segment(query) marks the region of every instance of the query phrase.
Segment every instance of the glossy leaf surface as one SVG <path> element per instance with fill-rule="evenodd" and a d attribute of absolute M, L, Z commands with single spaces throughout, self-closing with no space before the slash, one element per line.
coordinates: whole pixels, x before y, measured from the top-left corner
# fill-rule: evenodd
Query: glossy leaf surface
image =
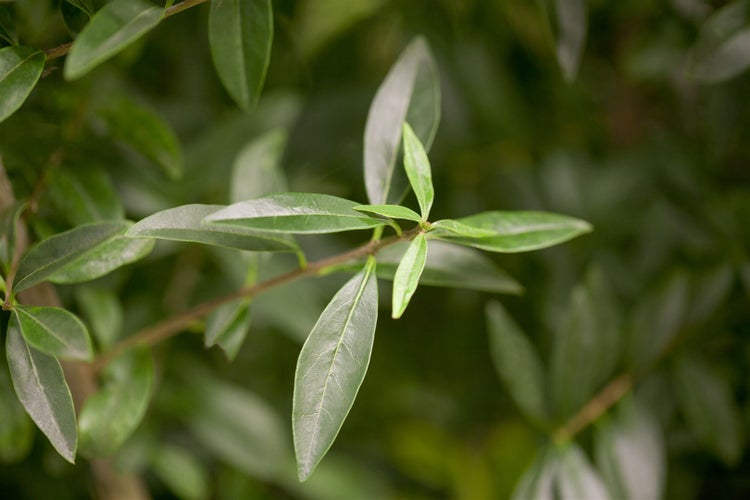
<path fill-rule="evenodd" d="M 74 315 L 65 309 L 52 307 L 16 306 L 14 310 L 18 326 L 27 344 L 44 353 L 54 357 L 72 360 L 90 361 L 94 355 L 89 334 L 84 324 Z"/>
<path fill-rule="evenodd" d="M 399 219 L 408 220 L 416 222 L 421 222 L 421 216 L 409 208 L 397 205 L 391 205 L 385 204 L 383 205 L 362 205 L 354 207 L 355 210 L 365 213 L 370 213 L 394 219 Z"/>
<path fill-rule="evenodd" d="M 378 308 L 378 295 L 374 261 L 370 260 L 362 271 L 349 280 L 336 294 L 321 315 L 300 352 L 296 370 L 293 403 L 293 425 L 294 443 L 300 481 L 306 480 L 331 446 L 352 406 L 367 371 L 373 344 Z"/>
<path fill-rule="evenodd" d="M 431 167 L 425 149 L 408 123 L 403 123 L 403 130 L 404 162 L 404 167 L 412 189 L 416 196 L 420 207 L 422 220 L 427 220 L 434 200 L 434 190 L 432 182 Z"/>
<path fill-rule="evenodd" d="M 44 52 L 30 47 L 20 46 L 12 46 L 0 48 L 0 123 L 16 111 L 23 103 L 34 88 L 42 73 L 46 58 Z"/>
<path fill-rule="evenodd" d="M 399 264 L 394 275 L 392 299 L 392 317 L 396 319 L 400 318 L 404 312 L 417 288 L 425 265 L 428 246 L 424 233 L 419 233 L 410 243 Z"/>

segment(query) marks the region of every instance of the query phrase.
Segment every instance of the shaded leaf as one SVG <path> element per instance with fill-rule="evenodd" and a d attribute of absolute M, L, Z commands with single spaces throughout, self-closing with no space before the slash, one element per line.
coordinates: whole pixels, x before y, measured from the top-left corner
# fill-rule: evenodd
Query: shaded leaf
<path fill-rule="evenodd" d="M 93 357 L 93 351 L 89 334 L 84 324 L 74 315 L 65 309 L 53 307 L 16 306 L 14 310 L 18 326 L 27 344 L 43 353 L 59 358 L 74 360 L 90 361 Z"/>
<path fill-rule="evenodd" d="M 494 231 L 494 236 L 474 237 L 466 237 L 456 236 L 451 232 L 435 230 L 430 233 L 431 236 L 488 251 L 508 253 L 519 252 L 541 249 L 561 243 L 592 230 L 591 225 L 584 221 L 564 215 L 542 212 L 511 211 L 513 212 L 489 211 L 458 219 L 458 223 L 481 230 Z"/>
<path fill-rule="evenodd" d="M 232 169 L 232 178 L 230 186 L 230 201 L 234 203 L 255 198 L 277 192 L 286 191 L 286 183 L 279 165 L 287 139 L 287 135 L 285 131 L 278 129 L 267 133 L 246 145 L 238 154 Z"/>
<path fill-rule="evenodd" d="M 688 316 L 685 320 L 686 325 L 693 327 L 699 326 L 717 312 L 725 302 L 731 290 L 734 279 L 734 273 L 731 265 L 723 265 L 713 269 L 703 275 L 693 283 L 690 301 L 690 307 Z"/>
<path fill-rule="evenodd" d="M 116 220 L 124 218 L 124 210 L 118 195 L 105 171 L 100 168 L 91 167 L 84 169 L 76 169 L 58 168 L 50 171 L 48 181 L 49 188 L 48 193 L 54 205 L 63 216 L 74 226 L 92 222 L 111 220 Z"/>
<path fill-rule="evenodd" d="M 403 256 L 398 266 L 394 275 L 392 299 L 392 317 L 396 319 L 400 318 L 404 312 L 417 288 L 425 265 L 428 245 L 424 233 L 419 233 L 411 242 Z"/>
<path fill-rule="evenodd" d="M 431 169 L 427 155 L 423 146 L 408 123 L 403 123 L 404 167 L 412 189 L 416 196 L 420 207 L 422 220 L 427 220 L 434 200 L 434 190 L 432 182 Z"/>
<path fill-rule="evenodd" d="M 84 319 L 90 327 L 91 332 L 101 348 L 105 350 L 112 346 L 119 336 L 122 328 L 124 312 L 118 296 L 112 289 L 98 286 L 77 286 L 74 291 L 76 301 Z"/>
<path fill-rule="evenodd" d="M 158 25 L 163 15 L 163 9 L 155 6 L 146 0 L 115 0 L 107 4 L 94 15 L 75 40 L 67 56 L 64 68 L 64 77 L 68 80 L 76 79 L 87 73 L 100 64 L 118 53 Z"/>
<path fill-rule="evenodd" d="M 347 282 L 336 294 L 321 315 L 301 350 L 296 369 L 293 402 L 293 430 L 299 477 L 301 481 L 306 480 L 331 446 L 352 406 L 366 373 L 372 349 L 378 310 L 378 295 L 374 260 L 370 259 L 363 270 Z"/>
<path fill-rule="evenodd" d="M 408 220 L 416 222 L 421 222 L 421 216 L 409 208 L 397 205 L 389 205 L 385 204 L 383 205 L 363 205 L 355 206 L 354 209 L 361 212 L 375 214 L 377 215 L 394 219 L 399 219 Z"/>
<path fill-rule="evenodd" d="M 185 500 L 200 500 L 209 498 L 209 481 L 208 472 L 196 458 L 189 452 L 181 447 L 167 444 L 160 444 L 155 450 L 151 460 L 152 470 L 168 487 L 178 498 Z"/>
<path fill-rule="evenodd" d="M 396 168 L 403 122 L 410 123 L 422 144 L 429 150 L 440 120 L 440 90 L 437 70 L 428 46 L 424 38 L 418 37 L 411 42 L 391 69 L 378 90 L 368 112 L 364 141 L 364 167 L 366 188 L 370 204 L 399 203 L 408 189 L 406 180 L 401 170 Z"/>
<path fill-rule="evenodd" d="M 548 420 L 549 412 L 544 368 L 533 345 L 517 324 L 507 313 L 500 303 L 494 301 L 487 304 L 486 310 L 491 356 L 496 370 L 507 389 L 520 409 L 531 419 L 538 423 L 542 423 Z"/>
<path fill-rule="evenodd" d="M 229 360 L 233 360 L 236 356 L 244 340 L 250 325 L 250 308 L 249 301 L 243 300 L 237 302 L 226 304 L 218 308 L 208 316 L 206 323 L 205 338 L 205 344 L 207 348 L 218 344 L 224 351 Z"/>
<path fill-rule="evenodd" d="M 544 450 L 524 473 L 514 490 L 510 498 L 514 500 L 527 500 L 531 499 L 540 500 L 555 500 L 554 483 L 558 473 L 559 465 L 555 456 L 554 450 Z"/>
<path fill-rule="evenodd" d="M 111 362 L 104 373 L 104 382 L 102 388 L 86 400 L 79 417 L 80 441 L 81 452 L 89 456 L 107 456 L 117 451 L 138 426 L 146 412 L 153 388 L 154 378 L 154 363 L 149 351 L 144 348 L 130 351 L 120 356 Z"/>
<path fill-rule="evenodd" d="M 39 352 L 28 346 L 23 338 L 15 316 L 12 315 L 8 327 L 6 341 L 6 354 L 14 388 L 19 400 L 28 414 L 38 427 L 48 438 L 53 446 L 63 458 L 72 463 L 75 459 L 78 438 L 74 408 L 71 394 L 58 361 L 54 358 Z"/>
<path fill-rule="evenodd" d="M 4 40 L 8 45 L 18 45 L 18 41 L 14 29 L 15 23 L 13 5 L 0 3 L 0 40 Z"/>
<path fill-rule="evenodd" d="M 264 82 L 270 59 L 273 36 L 273 20 L 271 0 L 216 0 L 211 2 L 209 18 L 209 40 L 213 62 L 220 79 L 228 93 L 242 109 L 249 110 L 256 104 Z"/>
<path fill-rule="evenodd" d="M 575 80 L 584 48 L 587 29 L 587 9 L 586 0 L 554 0 L 558 31 L 557 38 L 557 59 L 565 79 L 569 83 Z"/>
<path fill-rule="evenodd" d="M 88 12 L 86 8 L 83 6 L 83 2 L 75 1 L 64 1 L 60 3 L 60 11 L 62 19 L 66 27 L 71 34 L 78 34 L 90 20 L 94 12 Z"/>
<path fill-rule="evenodd" d="M 217 211 L 206 217 L 204 221 L 214 226 L 239 226 L 247 229 L 280 233 L 295 233 L 302 234 L 325 233 L 372 228 L 384 225 L 384 221 L 370 217 L 353 209 L 359 204 L 352 201 L 330 195 L 311 193 L 279 193 L 255 199 L 239 202 Z"/>
<path fill-rule="evenodd" d="M 560 451 L 557 484 L 558 497 L 562 500 L 594 499 L 603 500 L 610 498 L 604 482 L 599 473 L 593 467 L 580 447 L 575 444 L 568 444 Z"/>
<path fill-rule="evenodd" d="M 16 254 L 18 223 L 23 212 L 27 208 L 27 203 L 19 201 L 11 205 L 0 213 L 0 264 L 6 273 L 8 271 Z"/>
<path fill-rule="evenodd" d="M 728 4 L 715 12 L 704 24 L 701 28 L 699 39 L 691 50 L 689 61 L 689 74 L 698 81 L 705 83 L 717 83 L 730 79 L 746 70 L 750 65 L 750 9 L 746 1 L 735 1 Z"/>
<path fill-rule="evenodd" d="M 253 251 L 294 251 L 297 247 L 296 243 L 289 237 L 284 235 L 258 231 L 254 231 L 231 225 L 211 225 L 201 222 L 207 217 L 223 209 L 223 205 L 210 205 L 192 204 L 168 209 L 154 214 L 134 224 L 126 234 L 130 237 L 145 237 L 199 243 Z"/>
<path fill-rule="evenodd" d="M 90 0 L 64 0 L 64 2 L 76 8 L 90 17 L 94 15 L 96 9 L 94 3 Z"/>
<path fill-rule="evenodd" d="M 6 119 L 18 109 L 27 98 L 40 78 L 46 59 L 45 53 L 31 47 L 19 46 L 8 46 L 0 49 L 0 122 Z"/>
<path fill-rule="evenodd" d="M 0 364 L 0 420 L 2 424 L 0 428 L 0 460 L 4 463 L 10 463 L 23 460 L 29 453 L 33 443 L 34 429 L 31 421 L 20 404 L 9 379 L 6 364 L 4 360 Z"/>

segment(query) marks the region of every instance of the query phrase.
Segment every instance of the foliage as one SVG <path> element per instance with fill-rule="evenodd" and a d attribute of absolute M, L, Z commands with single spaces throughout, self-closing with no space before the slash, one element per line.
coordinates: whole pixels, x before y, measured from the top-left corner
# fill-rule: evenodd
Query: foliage
<path fill-rule="evenodd" d="M 748 349 L 742 339 L 749 320 L 750 266 L 746 255 L 750 198 L 744 166 L 750 153 L 741 133 L 750 116 L 744 97 L 750 63 L 749 2 L 674 1 L 667 5 L 573 1 L 369 2 L 237 0 L 16 0 L 0 3 L 0 323 L 6 349 L 0 377 L 0 481 L 15 498 L 164 495 L 190 499 L 283 496 L 307 498 L 504 498 L 639 498 L 741 495 L 746 468 Z"/>

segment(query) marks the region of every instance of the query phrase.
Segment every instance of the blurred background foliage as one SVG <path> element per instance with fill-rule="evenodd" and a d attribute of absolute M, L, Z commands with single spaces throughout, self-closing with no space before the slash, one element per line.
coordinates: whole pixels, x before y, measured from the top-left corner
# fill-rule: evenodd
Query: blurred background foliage
<path fill-rule="evenodd" d="M 514 0 L 273 0 L 275 36 L 267 83 L 255 111 L 238 112 L 212 70 L 207 39 L 207 4 L 168 19 L 144 39 L 79 81 L 63 81 L 60 60 L 53 61 L 22 110 L 0 125 L 0 151 L 18 197 L 31 195 L 54 150 L 65 145 L 64 167 L 53 174 L 92 183 L 80 189 L 112 194 L 97 210 L 121 211 L 136 220 L 164 208 L 190 203 L 228 203 L 232 163 L 246 144 L 279 127 L 289 134 L 282 161 L 291 191 L 323 192 L 363 201 L 362 138 L 369 103 L 385 74 L 413 35 L 423 34 L 435 52 L 443 89 L 442 120 L 430 155 L 436 191 L 434 220 L 493 209 L 538 209 L 566 213 L 593 222 L 595 232 L 559 247 L 524 255 L 491 256 L 527 288 L 520 297 L 421 287 L 401 321 L 381 315 L 368 377 L 334 447 L 308 483 L 297 483 L 291 452 L 289 423 L 293 369 L 301 342 L 343 277 L 336 275 L 279 288 L 256 299 L 249 337 L 231 364 L 218 349 L 205 350 L 199 335 L 184 335 L 157 349 L 157 388 L 144 422 L 113 460 L 121 470 L 139 472 L 156 498 L 501 498 L 540 490 L 539 477 L 521 476 L 532 465 L 555 476 L 557 493 L 566 495 L 569 477 L 602 477 L 611 491 L 634 497 L 638 483 L 667 498 L 742 498 L 750 494 L 750 463 L 747 456 L 750 263 L 746 252 L 750 241 L 750 112 L 747 35 L 749 8 L 746 1 L 644 0 L 586 2 L 588 23 L 577 76 L 568 84 L 557 59 L 560 30 L 553 2 Z M 197 246 L 160 243 L 148 260 L 83 287 L 57 287 L 66 303 L 111 337 L 125 335 L 200 300 L 241 285 L 235 255 Z M 91 491 L 87 468 L 64 463 L 17 409 L 2 376 L 4 413 L 18 416 L 15 424 L 0 423 L 0 485 L 9 498 L 80 498 Z M 186 167 L 183 177 L 166 182 L 147 157 L 120 146 L 117 102 L 141 106 L 163 117 L 176 130 Z M 514 378 L 487 338 L 493 330 L 513 329 L 540 360 L 549 421 L 540 423 L 513 394 Z M 60 15 L 60 1 L 20 0 L 0 3 L 0 19 L 15 15 L 16 37 L 31 46 L 47 49 L 70 40 L 76 21 Z M 65 180 L 50 183 L 31 221 L 39 238 L 81 223 L 71 197 L 54 192 Z M 571 438 L 556 431 L 621 373 L 627 376 L 622 401 Z M 306 237 L 303 244 L 312 258 L 329 255 L 358 241 L 348 237 Z M 264 276 L 295 264 L 282 258 L 262 266 Z M 729 56 L 720 44 L 734 33 L 741 34 Z M 632 470 L 643 458 L 646 470 Z"/>

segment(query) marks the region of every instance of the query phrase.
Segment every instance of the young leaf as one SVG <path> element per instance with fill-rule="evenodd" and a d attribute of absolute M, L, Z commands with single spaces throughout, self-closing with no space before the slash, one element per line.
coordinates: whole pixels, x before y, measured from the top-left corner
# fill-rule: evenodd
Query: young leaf
<path fill-rule="evenodd" d="M 384 205 L 361 205 L 353 207 L 356 210 L 365 213 L 370 213 L 393 219 L 400 219 L 413 221 L 418 223 L 422 220 L 419 214 L 404 206 L 383 204 Z"/>
<path fill-rule="evenodd" d="M 392 300 L 392 316 L 395 320 L 401 317 L 416 290 L 425 265 L 427 252 L 427 243 L 424 233 L 419 233 L 411 242 L 400 262 L 394 276 Z"/>
<path fill-rule="evenodd" d="M 297 246 L 293 239 L 285 235 L 266 232 L 248 230 L 240 227 L 228 225 L 211 225 L 202 223 L 203 219 L 223 209 L 223 205 L 209 205 L 193 204 L 173 208 L 158 212 L 138 222 L 129 229 L 126 236 L 138 238 L 145 237 L 199 243 L 252 251 L 295 251 Z"/>
<path fill-rule="evenodd" d="M 13 386 L 20 402 L 36 425 L 48 438 L 53 446 L 63 458 L 72 463 L 75 459 L 78 438 L 74 408 L 71 394 L 58 361 L 29 347 L 23 339 L 16 317 L 12 315 L 8 326 L 6 342 L 6 352 Z"/>
<path fill-rule="evenodd" d="M 183 448 L 161 442 L 155 449 L 151 461 L 153 471 L 178 498 L 185 500 L 200 500 L 209 498 L 209 479 L 208 472 L 192 453 Z"/>
<path fill-rule="evenodd" d="M 107 456 L 117 451 L 137 427 L 145 414 L 152 392 L 154 377 L 154 366 L 152 357 L 148 349 L 137 349 L 124 354 L 111 362 L 104 374 L 105 380 L 103 387 L 86 401 L 80 413 L 79 422 L 81 452 L 89 456 Z"/>
<path fill-rule="evenodd" d="M 269 132 L 249 143 L 239 152 L 232 168 L 232 178 L 230 186 L 230 201 L 234 203 L 259 197 L 278 192 L 286 191 L 286 183 L 279 166 L 287 138 L 286 132 L 280 129 Z"/>
<path fill-rule="evenodd" d="M 133 223 L 128 221 L 110 221 L 83 225 L 41 241 L 26 252 L 20 262 L 14 288 L 17 292 L 46 280 L 52 280 L 63 283 L 79 282 L 99 277 L 121 266 L 142 258 L 151 250 L 152 244 L 147 245 L 127 239 L 121 236 Z"/>
<path fill-rule="evenodd" d="M 516 323 L 499 303 L 494 301 L 487 304 L 486 310 L 491 356 L 498 374 L 518 406 L 529 418 L 539 423 L 546 422 L 550 414 L 547 402 L 549 398 L 546 389 L 544 368 L 532 344 Z"/>
<path fill-rule="evenodd" d="M 480 230 L 493 231 L 493 236 L 474 237 L 455 236 L 452 231 L 431 231 L 430 236 L 488 251 L 506 253 L 521 252 L 546 248 L 566 241 L 580 235 L 591 231 L 591 225 L 582 220 L 563 215 L 544 212 L 514 211 L 513 212 L 489 211 L 458 219 L 458 223 Z"/>
<path fill-rule="evenodd" d="M 437 70 L 426 41 L 420 37 L 413 40 L 398 59 L 379 88 L 369 110 L 364 137 L 364 165 L 367 194 L 370 204 L 399 203 L 408 189 L 406 180 L 401 170 L 396 168 L 403 122 L 411 123 L 416 135 L 428 151 L 436 132 L 440 117 L 440 90 Z"/>
<path fill-rule="evenodd" d="M 569 83 L 574 81 L 578 72 L 586 38 L 587 24 L 587 11 L 586 0 L 554 0 L 555 9 L 558 28 L 557 49 L 557 58 L 565 80 Z"/>
<path fill-rule="evenodd" d="M 45 53 L 31 47 L 19 46 L 10 46 L 0 49 L 0 122 L 6 119 L 22 105 L 40 78 L 46 59 Z"/>
<path fill-rule="evenodd" d="M 690 75 L 697 80 L 704 83 L 718 83 L 730 79 L 746 70 L 750 65 L 750 28 L 747 24 L 750 20 L 750 9 L 745 1 L 737 1 L 729 3 L 716 11 L 704 24 L 701 29 L 699 38 L 690 53 L 688 70 Z"/>
<path fill-rule="evenodd" d="M 353 209 L 359 204 L 352 201 L 324 194 L 308 193 L 279 193 L 260 198 L 239 202 L 217 211 L 206 217 L 203 221 L 213 226 L 239 226 L 247 229 L 280 233 L 295 233 L 302 234 L 327 233 L 372 228 L 385 225 L 383 220 L 372 218 Z"/>
<path fill-rule="evenodd" d="M 182 152 L 178 138 L 170 125 L 162 118 L 152 110 L 124 97 L 121 97 L 108 102 L 107 106 L 98 110 L 99 114 L 103 117 L 107 124 L 109 132 L 114 138 L 123 142 L 145 157 L 152 161 L 162 169 L 170 179 L 178 179 L 182 176 L 184 169 L 184 164 Z"/>
<path fill-rule="evenodd" d="M 559 462 L 559 467 L 557 479 L 557 488 L 558 498 L 567 499 L 593 499 L 606 500 L 610 498 L 604 482 L 599 474 L 586 457 L 584 451 L 576 444 L 569 444 L 562 449 L 558 458 Z"/>
<path fill-rule="evenodd" d="M 457 236 L 472 238 L 479 238 L 493 236 L 495 235 L 495 231 L 491 230 L 478 228 L 464 224 L 455 220 L 447 219 L 443 219 L 432 224 L 432 229 L 438 229 L 447 231 Z"/>
<path fill-rule="evenodd" d="M 92 17 L 90 22 L 86 25 L 74 42 L 67 57 L 63 73 L 66 80 L 73 80 L 79 78 L 100 64 L 118 53 L 158 25 L 163 16 L 163 9 L 152 4 L 145 0 L 115 0 L 107 4 Z"/>
<path fill-rule="evenodd" d="M 83 169 L 75 169 L 61 168 L 51 169 L 48 175 L 48 194 L 55 208 L 74 226 L 92 222 L 123 219 L 124 215 L 124 209 L 111 181 L 103 169 L 94 167 Z"/>
<path fill-rule="evenodd" d="M 421 217 L 423 221 L 427 221 L 434 199 L 434 190 L 432 182 L 431 169 L 427 155 L 423 146 L 408 123 L 403 123 L 403 130 L 404 158 L 404 167 L 411 186 L 417 198 L 421 212 Z"/>
<path fill-rule="evenodd" d="M 36 349 L 51 356 L 64 359 L 90 361 L 94 355 L 89 334 L 85 326 L 76 316 L 64 309 L 55 307 L 16 306 L 14 310 L 18 326 L 27 344 Z"/>
<path fill-rule="evenodd" d="M 233 360 L 237 354 L 247 333 L 250 322 L 250 306 L 247 300 L 222 305 L 208 316 L 206 323 L 205 338 L 205 344 L 207 348 L 217 344 L 222 348 L 229 360 Z"/>
<path fill-rule="evenodd" d="M 293 431 L 299 478 L 302 482 L 307 479 L 331 446 L 353 404 L 357 393 L 364 379 L 371 355 L 378 310 L 378 294 L 374 260 L 370 258 L 364 269 L 343 286 L 324 310 L 301 350 L 296 369 L 293 402 Z"/>
<path fill-rule="evenodd" d="M 271 0 L 213 0 L 211 4 L 209 19 L 209 40 L 213 62 L 220 79 L 228 93 L 242 109 L 248 110 L 254 107 L 262 89 L 270 59 L 273 36 L 273 21 Z"/>
<path fill-rule="evenodd" d="M 23 460 L 29 453 L 33 444 L 34 428 L 28 416 L 19 402 L 8 376 L 8 369 L 4 359 L 0 363 L 0 420 L 2 424 L 0 428 L 0 461 L 6 464 Z"/>

